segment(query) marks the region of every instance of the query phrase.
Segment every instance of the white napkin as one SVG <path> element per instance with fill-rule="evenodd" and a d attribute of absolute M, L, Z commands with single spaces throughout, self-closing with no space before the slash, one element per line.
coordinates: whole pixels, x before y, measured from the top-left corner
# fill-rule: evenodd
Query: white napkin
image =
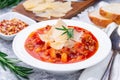
<path fill-rule="evenodd" d="M 79 78 L 79 80 L 100 80 L 100 79 L 102 76 L 108 64 L 109 60 L 111 56 L 112 51 L 111 51 L 109 56 L 104 60 L 100 63 L 96 65 L 86 69 L 83 71 Z M 119 66 L 120 68 L 119 62 L 120 64 L 120 55 L 118 54 L 115 59 L 115 62 L 113 66 L 112 77 L 112 79 L 110 80 L 120 80 L 120 70 Z M 111 33 L 113 31 L 117 25 L 114 23 L 112 23 L 108 25 L 106 29 L 103 30 L 108 34 L 109 37 Z M 87 9 L 87 11 L 94 10 L 100 8 L 102 6 L 107 5 L 109 4 L 103 1 L 101 1 L 96 7 L 95 9 L 93 6 Z M 88 19 L 87 17 L 87 22 L 90 23 L 91 23 Z"/>
<path fill-rule="evenodd" d="M 111 56 L 112 51 L 111 51 L 109 56 L 104 60 L 100 63 L 96 64 L 96 65 L 86 69 L 86 70 L 83 71 L 79 79 L 80 80 L 100 80 L 100 79 L 102 76 L 107 66 Z M 109 24 L 107 28 L 104 30 L 108 35 L 109 37 L 111 33 L 117 26 L 115 23 L 110 23 L 112 24 Z M 119 65 L 120 64 L 115 62 L 117 61 L 114 62 L 118 65 L 115 65 L 115 67 L 118 67 Z M 116 80 L 118 79 L 114 79 L 112 80 Z M 116 58 L 117 60 L 117 57 Z M 114 67 L 113 66 L 113 68 L 114 68 Z"/>

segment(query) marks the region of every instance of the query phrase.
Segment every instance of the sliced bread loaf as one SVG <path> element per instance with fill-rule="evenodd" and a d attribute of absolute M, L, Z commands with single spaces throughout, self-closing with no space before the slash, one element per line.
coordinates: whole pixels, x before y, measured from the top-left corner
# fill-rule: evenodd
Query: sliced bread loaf
<path fill-rule="evenodd" d="M 91 21 L 96 25 L 102 28 L 108 27 L 106 26 L 112 22 L 112 20 L 104 17 L 99 14 L 99 10 L 98 10 L 96 11 L 95 11 L 88 13 L 88 15 Z"/>
<path fill-rule="evenodd" d="M 111 19 L 118 24 L 120 24 L 120 3 L 112 3 L 110 4 L 100 8 L 100 15 L 102 15 L 104 17 Z"/>

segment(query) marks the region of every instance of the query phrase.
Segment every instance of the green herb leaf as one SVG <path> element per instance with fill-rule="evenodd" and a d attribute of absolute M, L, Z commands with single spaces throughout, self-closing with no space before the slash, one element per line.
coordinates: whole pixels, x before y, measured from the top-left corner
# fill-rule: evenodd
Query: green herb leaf
<path fill-rule="evenodd" d="M 1 52 L 0 53 L 0 64 L 3 68 L 5 71 L 7 66 L 8 70 L 9 68 L 11 72 L 13 72 L 18 79 L 18 80 L 22 80 L 22 78 L 26 79 L 30 79 L 28 77 L 29 74 L 33 73 L 32 69 L 30 68 L 23 67 L 21 66 L 17 66 L 17 63 L 20 62 L 20 61 L 14 58 L 7 58 L 7 55 L 5 53 Z"/>
<path fill-rule="evenodd" d="M 67 34 L 68 38 L 69 39 L 73 37 L 73 35 L 74 29 L 70 28 L 66 28 L 65 26 L 62 26 L 62 28 L 55 28 L 58 30 L 62 30 L 63 31 L 62 35 Z"/>
<path fill-rule="evenodd" d="M 22 1 L 23 0 L 0 0 L 0 9 L 2 9 L 6 7 L 12 7 L 16 5 Z"/>
<path fill-rule="evenodd" d="M 9 55 L 2 53 L 4 52 L 0 52 L 0 56 L 5 57 Z"/>
<path fill-rule="evenodd" d="M 14 0 L 14 2 L 8 4 L 10 5 L 7 5 L 11 7 L 16 5 L 22 1 L 23 0 Z M 10 1 L 12 0 L 8 1 L 10 2 Z"/>
<path fill-rule="evenodd" d="M 68 29 L 67 35 L 69 35 L 68 38 L 72 38 L 73 36 L 73 32 L 74 30 L 70 28 L 71 29 Z"/>

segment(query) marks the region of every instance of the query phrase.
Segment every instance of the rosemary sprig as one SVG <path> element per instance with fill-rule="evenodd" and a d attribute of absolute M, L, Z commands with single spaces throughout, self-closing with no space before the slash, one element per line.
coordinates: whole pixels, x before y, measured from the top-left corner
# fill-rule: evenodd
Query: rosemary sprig
<path fill-rule="evenodd" d="M 20 61 L 14 58 L 7 58 L 8 55 L 2 52 L 0 52 L 0 64 L 3 68 L 5 71 L 7 67 L 11 72 L 13 72 L 18 79 L 19 80 L 24 80 L 21 78 L 27 79 L 25 80 L 29 80 L 28 75 L 34 72 L 32 70 L 31 68 L 21 67 L 23 66 L 18 66 L 17 63 L 20 62 Z"/>
<path fill-rule="evenodd" d="M 62 26 L 62 28 L 55 28 L 58 30 L 62 30 L 63 31 L 62 35 L 67 34 L 68 38 L 69 39 L 73 37 L 73 33 L 74 29 L 70 28 L 66 28 L 65 26 Z"/>

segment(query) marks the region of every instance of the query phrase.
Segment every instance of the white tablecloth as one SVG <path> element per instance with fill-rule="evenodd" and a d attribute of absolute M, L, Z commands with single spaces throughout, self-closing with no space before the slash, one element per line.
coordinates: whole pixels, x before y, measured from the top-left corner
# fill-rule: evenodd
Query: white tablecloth
<path fill-rule="evenodd" d="M 73 74 L 60 75 L 56 75 L 49 73 L 45 71 L 40 70 L 36 68 L 34 68 L 24 63 L 20 63 L 21 66 L 25 66 L 30 67 L 34 69 L 34 73 L 29 76 L 30 78 L 30 80 L 77 80 L 79 77 L 81 73 L 81 71 Z M 16 57 L 13 52 L 12 47 L 12 41 L 8 41 L 2 40 L 0 37 L 0 51 L 1 51 L 8 54 L 10 56 L 8 57 L 16 58 Z M 81 13 L 71 19 L 73 19 L 79 21 L 83 21 L 87 23 L 91 24 L 91 23 L 87 15 L 88 11 L 93 10 L 95 9 L 97 4 L 93 6 L 91 6 L 87 9 Z M 0 80 L 17 80 L 16 78 L 9 70 L 5 71 L 0 67 Z M 11 11 L 11 9 L 9 8 L 5 8 L 7 9 L 0 10 L 0 15 L 1 15 L 7 12 Z M 106 0 L 104 1 L 111 2 L 120 2 L 119 0 Z M 117 80 L 116 78 L 115 80 Z"/>

